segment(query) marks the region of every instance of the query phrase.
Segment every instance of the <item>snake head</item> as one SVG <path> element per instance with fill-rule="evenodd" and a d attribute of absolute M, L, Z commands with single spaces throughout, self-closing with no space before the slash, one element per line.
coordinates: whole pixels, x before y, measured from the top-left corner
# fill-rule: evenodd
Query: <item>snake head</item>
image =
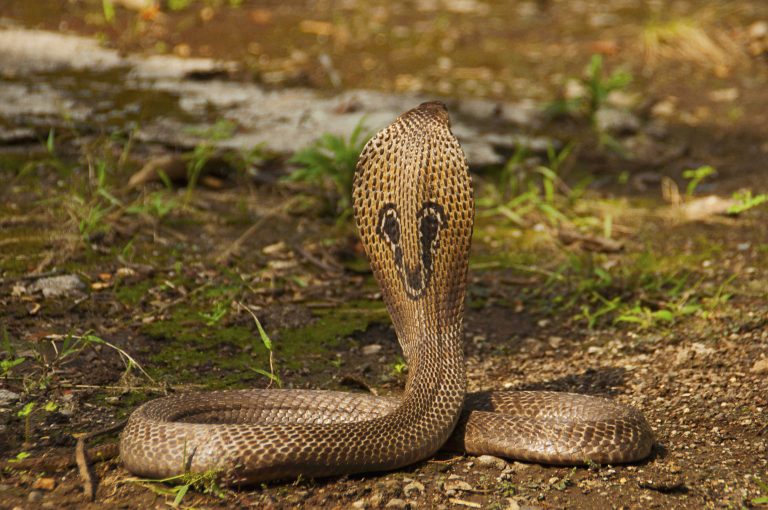
<path fill-rule="evenodd" d="M 353 186 L 353 201 L 357 226 L 372 268 L 397 327 L 405 317 L 413 317 L 414 305 L 448 324 L 463 311 L 467 264 L 474 212 L 471 181 L 465 156 L 451 129 L 447 109 L 442 102 L 427 102 L 402 114 L 390 125 L 376 134 L 366 145 L 359 158 Z"/>
<path fill-rule="evenodd" d="M 421 103 L 418 107 L 404 113 L 397 119 L 400 121 L 406 120 L 410 117 L 416 116 L 419 117 L 428 117 L 447 127 L 451 127 L 450 119 L 446 105 L 440 101 L 430 101 Z"/>

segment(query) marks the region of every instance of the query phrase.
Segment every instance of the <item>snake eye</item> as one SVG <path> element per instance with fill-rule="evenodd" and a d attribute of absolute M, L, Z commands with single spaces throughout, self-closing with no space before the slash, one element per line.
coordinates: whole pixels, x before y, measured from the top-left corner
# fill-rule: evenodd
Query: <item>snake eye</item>
<path fill-rule="evenodd" d="M 388 204 L 380 210 L 379 217 L 379 221 L 377 227 L 377 232 L 383 240 L 395 246 L 399 244 L 400 240 L 400 225 L 397 211 L 394 204 Z"/>

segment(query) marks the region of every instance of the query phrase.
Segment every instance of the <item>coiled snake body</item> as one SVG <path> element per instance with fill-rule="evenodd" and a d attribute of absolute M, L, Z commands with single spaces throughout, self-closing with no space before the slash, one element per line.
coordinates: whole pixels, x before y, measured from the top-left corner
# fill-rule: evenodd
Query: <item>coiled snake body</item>
<path fill-rule="evenodd" d="M 431 101 L 405 113 L 369 141 L 359 158 L 354 183 L 354 207 L 357 226 L 410 369 L 402 399 L 325 391 L 283 390 L 244 390 L 175 395 L 147 402 L 132 414 L 120 440 L 121 458 L 127 468 L 140 476 L 164 478 L 182 473 L 217 470 L 228 483 L 250 483 L 302 475 L 309 477 L 394 469 L 424 459 L 445 445 L 474 454 L 490 454 L 554 464 L 611 463 L 635 461 L 649 455 L 654 436 L 640 412 L 602 398 L 555 392 L 500 392 L 465 394 L 466 382 L 462 342 L 466 276 L 473 221 L 472 187 L 463 151 L 452 133 L 445 105 Z"/>

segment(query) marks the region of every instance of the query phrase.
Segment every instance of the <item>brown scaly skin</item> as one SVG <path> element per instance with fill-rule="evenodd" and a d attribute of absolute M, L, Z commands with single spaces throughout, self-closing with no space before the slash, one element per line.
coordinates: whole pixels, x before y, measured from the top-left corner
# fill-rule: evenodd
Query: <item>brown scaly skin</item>
<path fill-rule="evenodd" d="M 427 102 L 405 113 L 369 141 L 359 158 L 353 194 L 357 226 L 410 369 L 401 400 L 335 392 L 286 390 L 248 390 L 176 395 L 149 402 L 133 412 L 120 440 L 121 459 L 129 470 L 140 476 L 162 478 L 184 473 L 217 470 L 228 483 L 250 483 L 282 478 L 309 477 L 394 469 L 424 459 L 445 445 L 475 454 L 487 453 L 519 459 L 561 464 L 632 462 L 649 455 L 654 436 L 640 412 L 600 398 L 552 392 L 504 392 L 465 395 L 466 382 L 462 343 L 465 287 L 474 211 L 471 182 L 464 153 L 451 131 L 447 110 L 441 102 Z"/>

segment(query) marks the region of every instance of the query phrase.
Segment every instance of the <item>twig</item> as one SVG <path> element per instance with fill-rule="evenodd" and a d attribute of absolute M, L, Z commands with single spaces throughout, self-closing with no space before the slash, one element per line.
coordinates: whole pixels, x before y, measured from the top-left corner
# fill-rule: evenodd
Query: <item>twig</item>
<path fill-rule="evenodd" d="M 48 252 L 39 264 L 33 269 L 31 273 L 32 275 L 41 273 L 53 260 L 55 256 L 56 252 L 52 250 Z M 62 251 L 66 257 L 64 260 L 69 257 L 71 250 L 66 248 Z"/>
<path fill-rule="evenodd" d="M 349 375 L 344 375 L 341 379 L 340 384 L 349 387 L 363 389 L 375 396 L 380 396 L 377 390 L 369 385 L 366 381 L 361 378 L 351 374 Z"/>
<path fill-rule="evenodd" d="M 80 435 L 77 439 L 74 457 L 71 453 L 37 458 L 30 458 L 16 461 L 8 460 L 0 463 L 0 469 L 29 470 L 40 470 L 61 471 L 77 465 L 83 486 L 84 494 L 89 501 L 93 501 L 95 496 L 95 488 L 94 477 L 89 464 L 89 458 L 93 458 L 100 462 L 112 459 L 119 455 L 119 446 L 115 443 L 104 445 L 87 450 L 85 442 L 96 437 L 121 430 L 128 420 L 123 420 L 109 427 Z"/>
<path fill-rule="evenodd" d="M 112 426 L 98 431 L 87 433 L 78 437 L 75 452 L 75 458 L 83 486 L 83 491 L 86 498 L 92 502 L 95 498 L 95 489 L 96 487 L 93 474 L 90 468 L 88 455 L 85 446 L 86 441 L 95 437 L 120 430 L 125 426 L 127 420 L 124 420 Z M 119 449 L 114 449 L 114 454 L 112 458 L 119 453 Z M 109 460 L 103 457 L 99 460 Z"/>
<path fill-rule="evenodd" d="M 316 257 L 301 247 L 297 245 L 291 247 L 295 252 L 308 262 L 314 265 L 324 271 L 334 274 L 338 274 L 343 272 L 343 269 L 337 266 L 328 263 Z"/>

